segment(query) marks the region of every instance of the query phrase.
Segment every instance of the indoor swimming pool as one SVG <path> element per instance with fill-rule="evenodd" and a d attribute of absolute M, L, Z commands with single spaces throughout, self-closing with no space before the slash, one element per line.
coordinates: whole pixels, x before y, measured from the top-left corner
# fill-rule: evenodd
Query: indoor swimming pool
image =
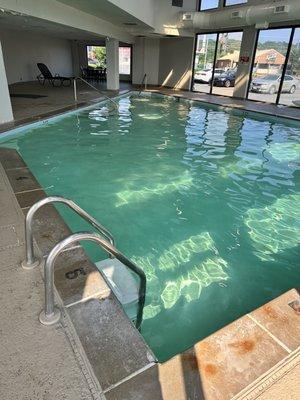
<path fill-rule="evenodd" d="M 139 95 L 134 92 L 118 99 L 119 110 L 111 115 L 104 113 L 101 104 L 16 132 L 12 132 L 0 139 L 0 146 L 17 149 L 46 192 L 70 198 L 96 218 L 114 234 L 119 249 L 143 269 L 147 277 L 147 294 L 141 333 L 160 361 L 165 360 L 187 348 L 218 329 L 300 283 L 299 273 L 300 199 L 300 123 L 294 121 L 234 110 L 224 110 L 215 106 L 155 94 Z M 73 231 L 90 230 L 88 225 L 65 208 L 57 207 Z M 87 245 L 86 249 L 94 262 L 106 257 L 95 245 Z"/>

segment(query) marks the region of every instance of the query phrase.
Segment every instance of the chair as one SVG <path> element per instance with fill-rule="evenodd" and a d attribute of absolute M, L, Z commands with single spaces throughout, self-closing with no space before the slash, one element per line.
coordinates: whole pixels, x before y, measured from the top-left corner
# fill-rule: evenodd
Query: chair
<path fill-rule="evenodd" d="M 37 63 L 37 66 L 41 73 L 36 77 L 41 85 L 44 85 L 47 80 L 53 86 L 62 86 L 66 82 L 68 83 L 67 86 L 71 86 L 72 79 L 74 79 L 74 77 L 65 77 L 58 75 L 60 74 L 55 74 L 54 77 L 46 65 L 42 63 Z"/>

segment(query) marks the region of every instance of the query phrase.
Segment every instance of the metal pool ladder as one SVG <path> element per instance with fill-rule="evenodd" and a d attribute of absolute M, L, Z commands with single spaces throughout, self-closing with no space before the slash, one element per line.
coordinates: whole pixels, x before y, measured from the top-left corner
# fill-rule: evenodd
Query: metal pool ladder
<path fill-rule="evenodd" d="M 144 90 L 148 89 L 147 88 L 147 74 L 145 73 L 141 82 L 140 86 L 140 90 L 138 95 L 140 95 L 142 91 L 142 87 L 144 84 Z"/>
<path fill-rule="evenodd" d="M 112 103 L 114 109 L 117 110 L 118 110 L 118 103 L 108 96 L 102 91 L 90 83 L 86 80 L 81 77 L 75 77 L 73 82 L 74 94 L 74 99 L 76 103 L 78 99 L 77 90 L 77 80 L 79 80 L 83 82 L 87 85 L 93 89 L 98 92 L 109 101 Z M 112 109 L 107 111 L 110 112 L 114 110 Z"/>
<path fill-rule="evenodd" d="M 34 254 L 32 224 L 33 218 L 36 212 L 42 207 L 47 204 L 52 203 L 62 203 L 66 205 L 74 211 L 85 220 L 98 230 L 102 235 L 106 237 L 112 245 L 115 245 L 115 240 L 111 233 L 95 219 L 91 216 L 84 210 L 71 200 L 63 197 L 54 195 L 45 198 L 35 203 L 29 210 L 26 216 L 25 221 L 25 232 L 26 254 L 26 258 L 21 264 L 24 269 L 31 269 L 39 265 L 41 261 Z"/>
<path fill-rule="evenodd" d="M 62 240 L 53 247 L 46 259 L 44 267 L 45 303 L 45 308 L 41 313 L 39 319 L 42 324 L 47 325 L 52 325 L 59 321 L 61 314 L 60 310 L 54 306 L 54 267 L 55 261 L 58 256 L 67 246 L 79 241 L 93 241 L 109 253 L 110 257 L 114 257 L 136 274 L 138 275 L 140 281 L 138 295 L 138 310 L 136 322 L 136 327 L 139 329 L 141 325 L 145 301 L 146 287 L 146 277 L 144 271 L 125 256 L 115 247 L 115 240 L 111 233 L 95 219 L 71 200 L 60 196 L 50 196 L 35 203 L 29 210 L 26 216 L 25 225 L 26 258 L 21 264 L 24 269 L 29 270 L 34 268 L 41 264 L 41 260 L 34 256 L 32 225 L 33 217 L 38 209 L 47 204 L 56 202 L 65 204 L 68 206 L 80 216 L 98 230 L 99 233 L 106 238 L 106 240 L 98 234 L 90 232 L 81 232 L 72 234 Z"/>

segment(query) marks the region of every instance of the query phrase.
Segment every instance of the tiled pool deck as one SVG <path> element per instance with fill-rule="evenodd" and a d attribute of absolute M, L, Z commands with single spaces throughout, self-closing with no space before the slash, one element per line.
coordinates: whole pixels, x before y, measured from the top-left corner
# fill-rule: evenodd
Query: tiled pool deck
<path fill-rule="evenodd" d="M 211 95 L 203 93 L 170 89 L 166 88 L 158 87 L 151 87 L 148 91 L 162 93 L 166 95 L 170 95 L 175 96 L 182 98 L 194 100 L 216 105 L 226 108 L 231 108 L 265 114 L 277 117 L 282 117 L 289 118 L 295 120 L 300 120 L 300 107 L 292 107 L 278 106 L 271 104 L 266 103 L 240 99 L 223 96 Z"/>
<path fill-rule="evenodd" d="M 274 398 L 282 400 L 297 398 L 292 396 L 300 391 L 299 382 L 294 382 L 300 363 L 300 292 L 294 289 L 218 331 L 181 354 L 162 364 L 156 363 L 153 355 L 138 332 L 127 318 L 115 297 L 92 262 L 88 258 L 80 245 L 74 246 L 63 253 L 57 261 L 55 272 L 55 283 L 57 291 L 57 301 L 63 310 L 63 320 L 54 327 L 42 327 L 36 319 L 43 306 L 43 283 L 41 270 L 23 271 L 19 265 L 24 256 L 24 242 L 23 215 L 33 203 L 46 195 L 18 153 L 14 150 L 0 148 L 0 200 L 1 204 L 0 221 L 0 263 L 3 275 L 0 281 L 1 305 L 0 312 L 2 341 L 0 375 L 0 399 L 16 399 L 22 391 L 24 398 L 35 399 L 64 399 L 151 400 L 175 400 L 202 399 L 208 400 L 253 399 L 269 400 Z M 34 225 L 34 236 L 41 253 L 45 255 L 61 239 L 71 232 L 53 206 L 47 206 L 37 212 Z M 86 274 L 72 280 L 67 280 L 64 274 L 78 266 L 84 267 Z"/>
<path fill-rule="evenodd" d="M 104 96 L 82 83 L 78 83 L 77 91 L 78 95 L 78 102 L 75 104 L 73 85 L 66 87 L 53 87 L 50 85 L 41 86 L 36 82 L 30 82 L 18 83 L 10 86 L 10 93 L 24 96 L 29 95 L 37 96 L 37 98 L 15 97 L 11 97 L 14 117 L 14 121 L 4 124 L 0 124 L 0 133 L 5 131 L 37 121 L 49 118 L 55 115 L 62 114 L 103 100 Z M 113 97 L 119 94 L 124 93 L 130 89 L 131 85 L 127 83 L 122 83 L 119 91 L 111 91 L 103 90 L 103 84 L 96 84 L 94 85 L 108 97 Z"/>

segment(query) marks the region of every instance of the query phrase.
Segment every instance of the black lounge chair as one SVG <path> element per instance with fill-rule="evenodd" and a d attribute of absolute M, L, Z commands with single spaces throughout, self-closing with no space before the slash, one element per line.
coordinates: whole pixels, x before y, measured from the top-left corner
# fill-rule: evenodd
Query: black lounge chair
<path fill-rule="evenodd" d="M 36 77 L 41 85 L 44 85 L 47 80 L 53 86 L 62 86 L 66 81 L 67 85 L 65 86 L 70 86 L 72 81 L 73 78 L 74 80 L 74 77 L 64 77 L 57 74 L 53 76 L 52 74 L 46 65 L 42 63 L 37 63 L 37 65 L 41 73 Z"/>

